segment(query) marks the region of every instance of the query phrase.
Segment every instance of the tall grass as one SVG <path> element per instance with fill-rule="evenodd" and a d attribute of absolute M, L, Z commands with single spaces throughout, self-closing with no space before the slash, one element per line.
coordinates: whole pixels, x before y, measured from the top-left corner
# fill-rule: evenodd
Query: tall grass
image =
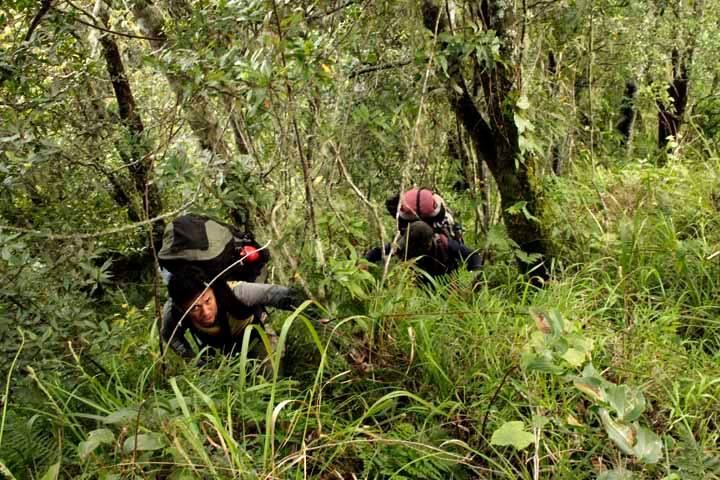
<path fill-rule="evenodd" d="M 717 478 L 719 474 L 720 337 L 718 328 L 720 232 L 709 197 L 711 181 L 677 190 L 694 173 L 671 166 L 660 173 L 630 166 L 622 175 L 608 173 L 598 179 L 611 207 L 603 212 L 585 192 L 557 186 L 563 209 L 578 214 L 571 227 L 549 218 L 547 222 L 567 244 L 560 246 L 553 279 L 540 289 L 518 277 L 509 256 L 498 255 L 479 276 L 462 271 L 425 289 L 414 284 L 412 267 L 395 264 L 382 289 L 341 262 L 329 262 L 328 278 L 343 278 L 333 297 L 336 318 L 327 326 L 306 317 L 303 308 L 289 315 L 273 314 L 280 342 L 268 369 L 250 356 L 250 329 L 246 332 L 240 353 L 233 357 L 217 357 L 202 368 L 184 364 L 170 354 L 163 371 L 159 367 L 151 310 L 132 312 L 120 309 L 107 338 L 82 351 L 71 346 L 69 361 L 53 371 L 34 364 L 30 376 L 35 386 L 32 395 L 14 398 L 20 391 L 6 390 L 7 420 L 3 414 L 0 460 L 18 478 L 39 478 L 53 467 L 62 478 L 595 478 L 604 473 L 631 470 L 637 478 Z M 579 371 L 557 376 L 523 370 L 519 361 L 536 327 L 527 312 L 531 308 L 556 308 L 594 342 L 591 361 L 608 381 L 641 389 L 649 402 L 644 422 L 664 439 L 663 460 L 651 466 L 621 453 L 607 438 L 595 408 L 568 380 Z M 507 421 L 521 421 L 535 441 L 521 450 L 491 444 L 492 433 Z M 12 444 L 22 440 L 28 444 L 23 450 Z"/>

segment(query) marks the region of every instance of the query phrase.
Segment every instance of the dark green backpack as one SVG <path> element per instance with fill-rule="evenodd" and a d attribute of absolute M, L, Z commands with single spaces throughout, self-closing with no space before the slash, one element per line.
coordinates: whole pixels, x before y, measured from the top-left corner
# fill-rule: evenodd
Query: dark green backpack
<path fill-rule="evenodd" d="M 176 274 L 188 265 L 193 265 L 202 269 L 207 277 L 211 279 L 218 275 L 231 265 L 246 256 L 246 258 L 229 269 L 222 277 L 225 281 L 243 281 L 252 282 L 259 276 L 263 267 L 269 261 L 269 253 L 265 250 L 255 251 L 261 247 L 250 232 L 242 232 L 230 225 L 206 216 L 194 214 L 187 214 L 178 217 L 165 228 L 162 245 L 158 255 L 160 267 L 172 274 Z"/>

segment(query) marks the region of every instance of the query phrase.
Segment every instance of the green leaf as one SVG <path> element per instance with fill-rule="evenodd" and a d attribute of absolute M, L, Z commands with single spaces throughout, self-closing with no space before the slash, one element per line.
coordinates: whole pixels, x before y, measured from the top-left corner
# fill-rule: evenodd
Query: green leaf
<path fill-rule="evenodd" d="M 624 469 L 614 469 L 603 472 L 599 475 L 598 474 L 597 480 L 630 480 L 633 476 L 632 472 L 628 471 Z"/>
<path fill-rule="evenodd" d="M 561 357 L 573 367 L 577 367 L 581 366 L 584 362 L 586 358 L 586 354 L 584 352 L 577 350 L 573 348 L 569 348 Z"/>
<path fill-rule="evenodd" d="M 98 429 L 90 432 L 86 441 L 82 441 L 78 446 L 78 455 L 83 460 L 87 458 L 100 444 L 112 444 L 115 438 L 113 432 L 108 429 Z"/>
<path fill-rule="evenodd" d="M 624 422 L 631 422 L 638 419 L 645 409 L 646 403 L 643 394 L 637 390 L 631 389 L 625 385 L 608 385 L 605 389 L 605 397 L 609 405 L 615 412 L 618 418 Z"/>
<path fill-rule="evenodd" d="M 530 103 L 528 97 L 524 94 L 519 97 L 519 98 L 516 104 L 517 108 L 524 110 L 525 110 L 529 109 L 530 105 Z"/>
<path fill-rule="evenodd" d="M 608 411 L 604 409 L 600 409 L 599 412 L 604 426 L 611 440 L 626 454 L 631 455 L 634 453 L 633 448 L 636 438 L 636 434 L 632 427 L 616 421 L 612 419 Z"/>
<path fill-rule="evenodd" d="M 561 375 L 565 370 L 561 367 L 553 363 L 550 358 L 532 353 L 524 353 L 521 360 L 521 365 L 524 370 L 531 371 L 533 370 L 557 375 Z"/>
<path fill-rule="evenodd" d="M 59 462 L 50 466 L 49 468 L 46 472 L 41 478 L 41 480 L 55 480 L 58 478 L 60 469 L 60 464 Z"/>
<path fill-rule="evenodd" d="M 635 427 L 637 433 L 637 440 L 634 448 L 633 449 L 633 454 L 637 457 L 639 461 L 646 463 L 653 464 L 658 462 L 662 456 L 663 444 L 659 436 L 647 428 L 640 426 L 636 422 Z"/>
<path fill-rule="evenodd" d="M 587 395 L 592 399 L 601 402 L 605 402 L 606 400 L 605 387 L 611 384 L 605 380 L 600 375 L 594 368 L 592 364 L 588 363 L 583 370 L 582 376 L 573 378 L 574 386 L 579 390 Z"/>
<path fill-rule="evenodd" d="M 126 439 L 123 446 L 123 450 L 127 453 L 131 452 L 136 449 L 139 451 L 148 451 L 157 450 L 163 448 L 165 444 L 161 435 L 157 433 L 149 433 L 147 434 L 140 434 L 136 436 L 131 436 Z M 137 447 L 135 447 L 136 443 L 136 437 L 137 439 Z"/>
<path fill-rule="evenodd" d="M 103 419 L 103 423 L 108 424 L 117 424 L 124 423 L 136 418 L 139 412 L 135 409 L 126 408 L 117 411 L 110 414 Z"/>
<path fill-rule="evenodd" d="M 605 393 L 600 382 L 594 378 L 575 378 L 573 381 L 574 386 L 583 393 L 590 397 L 592 399 L 597 401 L 604 402 L 605 400 Z"/>
<path fill-rule="evenodd" d="M 491 444 L 501 446 L 512 446 L 517 449 L 520 450 L 524 449 L 534 442 L 534 437 L 531 433 L 524 431 L 524 423 L 521 421 L 513 421 L 505 423 L 498 429 L 494 432 L 491 438 Z"/>
<path fill-rule="evenodd" d="M 551 421 L 546 416 L 538 415 L 534 415 L 532 418 L 532 425 L 534 428 L 541 429 Z"/>

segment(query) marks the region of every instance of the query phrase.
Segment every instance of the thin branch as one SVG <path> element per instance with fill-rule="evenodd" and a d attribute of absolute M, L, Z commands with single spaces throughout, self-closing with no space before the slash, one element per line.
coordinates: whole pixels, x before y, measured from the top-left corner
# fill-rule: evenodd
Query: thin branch
<path fill-rule="evenodd" d="M 500 383 L 495 391 L 486 408 L 482 423 L 481 430 L 481 437 L 485 439 L 486 424 L 490 411 L 490 410 L 511 372 L 513 372 L 517 367 L 515 364 L 506 371 Z"/>
<path fill-rule="evenodd" d="M 150 219 L 129 224 L 124 226 L 106 230 L 99 232 L 93 232 L 74 234 L 56 234 L 35 230 L 5 225 L 0 225 L 0 233 L 4 230 L 36 236 L 49 240 L 78 240 L 94 238 L 130 231 L 174 216 L 185 210 L 196 202 L 197 192 L 194 197 L 179 208 L 170 212 L 155 217 Z"/>
<path fill-rule="evenodd" d="M 307 22 L 311 22 L 322 19 L 348 7 L 358 3 L 363 3 L 364 0 L 349 0 L 344 3 L 334 8 L 326 10 L 327 11 L 308 17 L 307 18 Z"/>
<path fill-rule="evenodd" d="M 98 30 L 103 32 L 128 38 L 153 41 L 164 41 L 163 38 L 152 37 L 127 33 L 113 30 L 103 27 L 94 23 L 87 22 L 78 18 L 74 18 L 73 20 L 81 24 Z M 65 0 L 69 5 L 91 19 L 94 22 L 98 21 L 90 13 L 72 3 L 70 0 Z M 53 8 L 59 12 L 66 13 L 61 10 Z"/>
<path fill-rule="evenodd" d="M 31 38 L 34 32 L 39 25 L 42 19 L 52 6 L 52 0 L 43 0 L 41 6 L 39 10 L 31 22 L 30 26 L 24 38 L 24 42 L 28 42 Z"/>
<path fill-rule="evenodd" d="M 408 65 L 413 62 L 410 60 L 402 60 L 400 61 L 387 63 L 387 64 L 376 65 L 369 67 L 357 70 L 352 71 L 348 76 L 349 79 L 355 78 L 357 76 L 378 71 L 396 68 L 402 67 Z"/>

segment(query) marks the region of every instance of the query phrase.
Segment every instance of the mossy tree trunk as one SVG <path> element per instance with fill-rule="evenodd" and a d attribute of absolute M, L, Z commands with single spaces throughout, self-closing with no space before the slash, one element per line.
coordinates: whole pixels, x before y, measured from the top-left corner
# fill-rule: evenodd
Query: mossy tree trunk
<path fill-rule="evenodd" d="M 469 134 L 479 156 L 487 165 L 497 185 L 500 195 L 504 221 L 509 236 L 526 255 L 540 254 L 543 258 L 528 263 L 521 262 L 521 269 L 544 278 L 548 276 L 548 249 L 540 225 L 533 217 L 539 217 L 540 206 L 530 182 L 530 172 L 520 150 L 519 133 L 514 118 L 515 105 L 521 89 L 521 67 L 513 62 L 515 50 L 520 41 L 514 25 L 515 19 L 514 10 L 503 7 L 504 2 L 486 0 L 481 2 L 478 20 L 486 31 L 494 30 L 501 43 L 500 53 L 504 61 L 488 65 L 475 66 L 476 77 L 481 86 L 487 108 L 486 119 L 481 113 L 462 74 L 463 65 L 459 57 L 446 50 L 444 42 L 439 40 L 440 47 L 447 56 L 448 72 L 448 98 L 453 109 Z M 424 24 L 427 29 L 438 34 L 450 31 L 446 17 L 438 6 L 430 0 L 425 0 L 422 7 Z"/>

